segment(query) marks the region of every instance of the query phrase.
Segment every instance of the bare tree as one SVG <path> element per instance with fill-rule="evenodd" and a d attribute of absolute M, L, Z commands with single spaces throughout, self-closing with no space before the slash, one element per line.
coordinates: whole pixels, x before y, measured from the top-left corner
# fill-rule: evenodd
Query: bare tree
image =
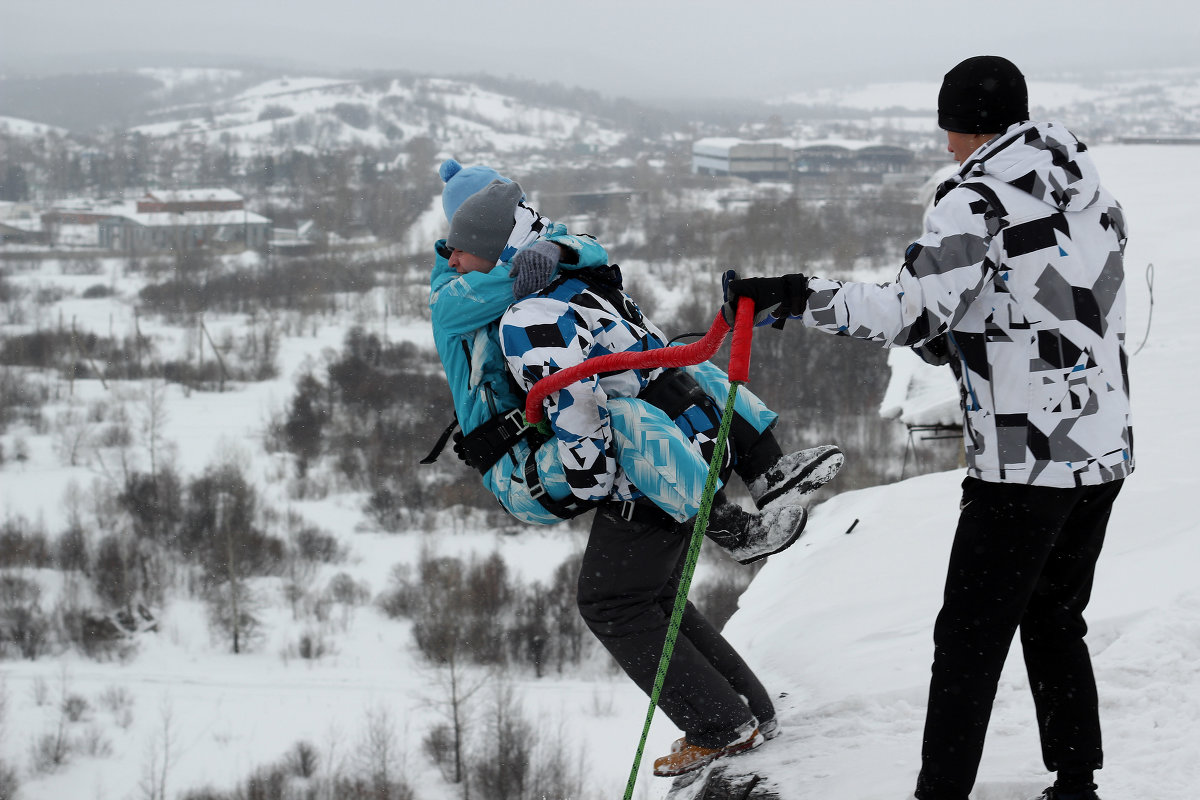
<path fill-rule="evenodd" d="M 56 444 L 60 456 L 66 464 L 73 467 L 81 465 L 84 454 L 93 439 L 94 427 L 85 414 L 74 408 L 69 408 L 56 417 Z"/>
<path fill-rule="evenodd" d="M 7 763 L 4 759 L 0 757 L 0 798 L 16 798 L 19 787 L 19 776 L 16 770 Z M 5 677 L 0 674 L 0 745 L 2 745 L 5 737 L 5 723 L 8 700 L 8 691 Z"/>
<path fill-rule="evenodd" d="M 520 800 L 527 796 L 531 781 L 531 755 L 538 739 L 536 729 L 521 713 L 519 701 L 511 685 L 505 682 L 495 683 L 495 690 L 488 708 L 485 737 L 473 760 L 472 779 L 481 796 L 493 800 Z"/>
<path fill-rule="evenodd" d="M 397 734 L 390 714 L 386 707 L 380 706 L 367 711 L 367 726 L 358 745 L 357 767 L 361 776 L 365 777 L 371 798 L 375 800 L 411 800 L 413 794 L 404 777 Z"/>
<path fill-rule="evenodd" d="M 167 792 L 169 773 L 177 757 L 173 708 L 169 698 L 164 696 L 160 708 L 159 726 L 147 745 L 146 755 L 139 787 L 141 791 L 141 800 L 168 800 Z"/>
<path fill-rule="evenodd" d="M 149 460 L 151 480 L 157 480 L 158 472 L 158 462 L 164 446 L 163 431 L 168 420 L 167 409 L 166 384 L 162 380 L 154 379 L 146 382 L 140 418 L 140 430 Z"/>
<path fill-rule="evenodd" d="M 435 697 L 426 698 L 425 702 L 444 718 L 446 722 L 432 728 L 423 741 L 423 748 L 442 772 L 445 779 L 456 784 L 463 784 L 463 800 L 469 799 L 465 743 L 471 720 L 469 700 L 492 679 L 492 672 L 484 670 L 471 674 L 456 652 L 451 652 L 446 660 L 434 669 L 432 681 L 439 691 Z"/>

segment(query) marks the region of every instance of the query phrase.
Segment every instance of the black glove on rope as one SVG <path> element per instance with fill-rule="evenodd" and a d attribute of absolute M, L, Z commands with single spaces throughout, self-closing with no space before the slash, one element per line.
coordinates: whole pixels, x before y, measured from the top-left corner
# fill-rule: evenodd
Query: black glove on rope
<path fill-rule="evenodd" d="M 775 318 L 771 326 L 781 330 L 788 318 L 801 315 L 805 309 L 810 292 L 808 288 L 808 278 L 800 273 L 768 278 L 757 277 L 738 279 L 731 269 L 723 276 L 724 303 L 722 313 L 725 320 L 732 327 L 735 319 L 738 298 L 747 297 L 753 300 L 755 313 L 754 322 L 756 326 L 769 318 Z"/>

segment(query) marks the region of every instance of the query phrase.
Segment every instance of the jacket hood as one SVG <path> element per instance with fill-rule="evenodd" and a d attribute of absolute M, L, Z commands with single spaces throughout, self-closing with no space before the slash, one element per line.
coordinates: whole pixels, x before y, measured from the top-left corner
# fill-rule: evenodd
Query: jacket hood
<path fill-rule="evenodd" d="M 1061 124 L 1050 122 L 1024 122 L 1012 126 L 1002 134 L 981 147 L 944 186 L 945 191 L 968 179 L 986 176 L 1002 181 L 1061 211 L 1079 211 L 1095 203 L 1100 193 L 1100 178 L 1086 146 Z"/>

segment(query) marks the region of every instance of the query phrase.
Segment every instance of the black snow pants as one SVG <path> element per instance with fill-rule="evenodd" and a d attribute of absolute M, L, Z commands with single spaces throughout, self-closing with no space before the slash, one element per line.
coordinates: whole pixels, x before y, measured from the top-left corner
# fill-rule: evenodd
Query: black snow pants
<path fill-rule="evenodd" d="M 1058 786 L 1064 790 L 1091 786 L 1092 772 L 1103 765 L 1096 685 L 1084 637 L 1087 629 L 1083 614 L 1090 598 L 1096 562 L 1102 547 L 1111 509 L 1124 481 L 1065 489 L 994 483 L 968 478 L 964 481 L 960 517 L 951 552 L 942 608 L 934 626 L 935 649 L 916 798 L 920 800 L 966 800 L 975 781 L 999 678 L 1015 632 L 1019 629 L 1028 676 L 1033 695 L 1045 766 L 1058 774 Z"/>
<path fill-rule="evenodd" d="M 689 542 L 689 524 L 669 527 L 651 522 L 628 521 L 619 516 L 620 503 L 608 503 L 597 509 L 584 555 L 578 585 L 578 605 L 585 623 L 628 675 L 648 696 L 652 691 Z M 742 658 L 692 603 L 688 602 L 658 705 L 691 743 L 714 749 L 735 740 L 737 729 L 754 718 L 764 722 L 776 715 L 768 692 Z"/>

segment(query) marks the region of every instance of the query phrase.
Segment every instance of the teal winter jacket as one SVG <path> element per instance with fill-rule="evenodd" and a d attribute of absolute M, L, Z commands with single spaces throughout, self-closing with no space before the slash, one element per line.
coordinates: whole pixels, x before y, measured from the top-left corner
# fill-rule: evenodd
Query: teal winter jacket
<path fill-rule="evenodd" d="M 445 240 L 436 244 L 436 262 L 432 273 L 430 302 L 434 339 L 452 393 L 456 416 L 464 433 L 469 433 L 497 414 L 524 407 L 524 396 L 512 387 L 498 339 L 498 319 L 513 302 L 513 279 L 510 275 L 511 261 L 502 263 L 488 272 L 473 272 L 460 275 L 449 266 Z M 608 252 L 593 237 L 569 235 L 562 223 L 554 223 L 543 238 L 568 249 L 574 256 L 572 267 L 583 268 L 607 265 Z"/>

